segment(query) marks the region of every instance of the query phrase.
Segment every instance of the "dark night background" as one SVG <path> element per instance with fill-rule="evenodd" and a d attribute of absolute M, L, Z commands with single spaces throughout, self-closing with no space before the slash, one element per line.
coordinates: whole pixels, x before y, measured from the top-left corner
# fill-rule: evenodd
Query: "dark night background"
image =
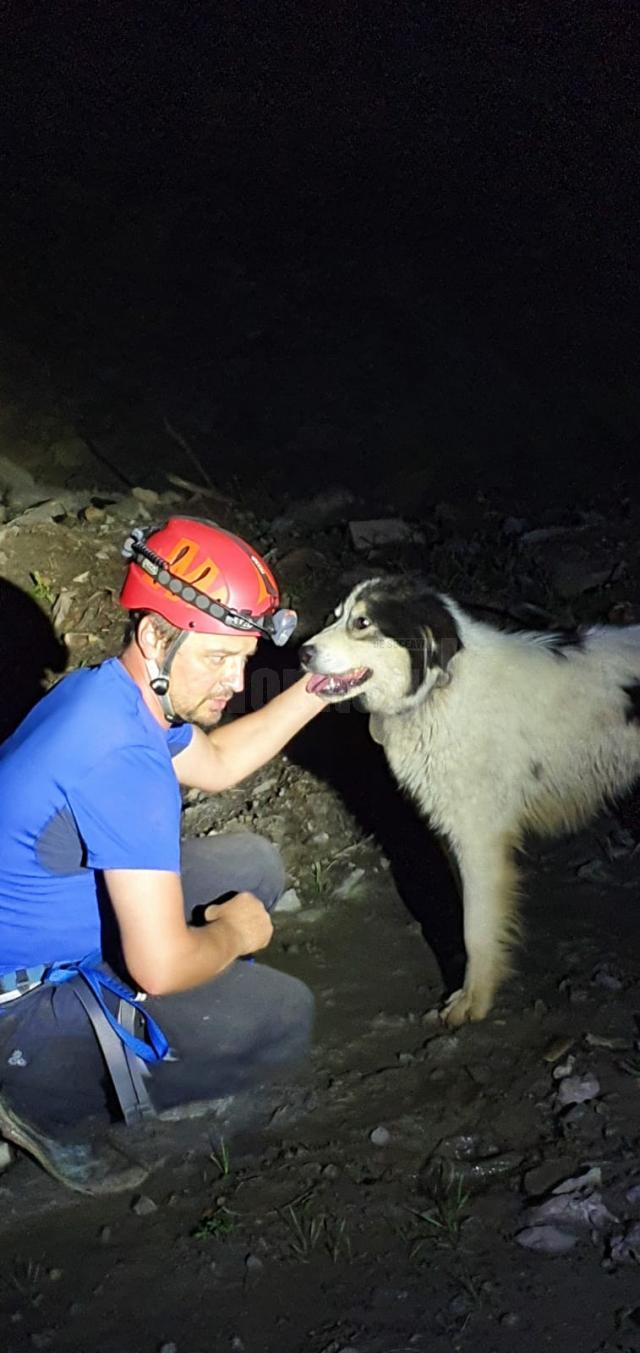
<path fill-rule="evenodd" d="M 272 503 L 342 482 L 415 513 L 447 496 L 484 494 L 554 503 L 634 491 L 640 426 L 638 354 L 638 67 L 640 12 L 634 0 L 611 3 L 348 3 L 91 4 L 2 7 L 2 387 L 23 390 L 39 371 L 80 428 L 100 440 L 126 424 L 133 463 L 118 462 L 132 482 L 152 483 L 175 452 L 157 432 L 166 415 L 192 438 L 216 483 Z"/>

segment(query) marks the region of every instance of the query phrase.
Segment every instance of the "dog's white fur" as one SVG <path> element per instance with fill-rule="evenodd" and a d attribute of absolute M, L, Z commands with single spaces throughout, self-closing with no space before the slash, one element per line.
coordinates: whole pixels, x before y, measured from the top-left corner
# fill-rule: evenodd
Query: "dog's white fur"
<path fill-rule="evenodd" d="M 464 987 L 451 996 L 441 1015 L 450 1026 L 486 1017 L 498 986 L 510 968 L 510 947 L 518 932 L 518 877 L 514 856 L 526 831 L 553 834 L 581 827 L 600 806 L 627 791 L 640 774 L 640 725 L 632 699 L 640 682 L 640 626 L 591 628 L 582 633 L 580 646 L 563 646 L 558 636 L 541 633 L 507 633 L 476 619 L 445 595 L 420 591 L 413 600 L 409 587 L 403 609 L 424 607 L 424 614 L 414 613 L 424 648 L 423 678 L 415 674 L 415 643 L 409 635 L 390 637 L 375 622 L 377 613 L 397 604 L 393 586 L 383 580 L 373 579 L 356 587 L 336 613 L 337 620 L 307 643 L 304 664 L 309 672 L 342 673 L 365 664 L 372 674 L 356 694 L 370 716 L 371 735 L 382 745 L 393 773 L 453 852 L 462 886 L 467 964 Z M 429 624 L 435 606 L 436 625 Z"/>

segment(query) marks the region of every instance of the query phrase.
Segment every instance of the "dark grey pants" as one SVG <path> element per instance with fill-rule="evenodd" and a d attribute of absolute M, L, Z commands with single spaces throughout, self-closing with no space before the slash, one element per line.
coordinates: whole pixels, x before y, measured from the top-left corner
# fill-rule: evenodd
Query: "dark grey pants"
<path fill-rule="evenodd" d="M 163 1030 L 171 1046 L 171 1057 L 149 1068 L 150 1097 L 156 1109 L 163 1110 L 194 1101 L 228 1096 L 265 1080 L 275 1069 L 302 1059 L 309 1047 L 313 1015 L 313 998 L 306 985 L 259 962 L 249 963 L 240 960 L 207 985 L 173 995 L 146 999 L 145 1006 Z M 118 1118 L 108 1074 L 88 1017 L 73 990 L 64 984 L 39 988 L 0 1010 L 0 1091 L 14 1110 L 50 1134 L 90 1117 Z M 252 891 L 271 910 L 284 887 L 284 871 L 278 851 L 269 842 L 248 832 L 233 833 L 187 841 L 183 847 L 182 876 L 187 920 L 195 908 L 239 891 Z"/>

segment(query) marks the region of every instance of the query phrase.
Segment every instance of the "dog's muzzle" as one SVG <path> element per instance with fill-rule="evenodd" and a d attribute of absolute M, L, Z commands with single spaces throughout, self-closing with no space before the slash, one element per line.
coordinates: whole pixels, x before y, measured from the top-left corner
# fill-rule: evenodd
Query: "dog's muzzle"
<path fill-rule="evenodd" d="M 372 675 L 371 669 L 364 667 L 353 668 L 339 673 L 319 670 L 320 664 L 316 647 L 312 644 L 306 644 L 300 651 L 300 660 L 303 670 L 312 674 L 312 679 L 307 684 L 307 689 L 314 694 L 329 697 L 345 697 L 358 690 Z"/>

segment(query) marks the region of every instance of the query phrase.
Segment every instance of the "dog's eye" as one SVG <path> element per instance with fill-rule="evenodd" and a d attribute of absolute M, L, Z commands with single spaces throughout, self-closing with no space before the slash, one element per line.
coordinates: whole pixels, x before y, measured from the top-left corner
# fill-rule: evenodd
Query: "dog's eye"
<path fill-rule="evenodd" d="M 353 624 L 354 629 L 362 631 L 370 627 L 371 623 L 369 619 L 365 615 L 360 615 L 354 619 Z"/>

